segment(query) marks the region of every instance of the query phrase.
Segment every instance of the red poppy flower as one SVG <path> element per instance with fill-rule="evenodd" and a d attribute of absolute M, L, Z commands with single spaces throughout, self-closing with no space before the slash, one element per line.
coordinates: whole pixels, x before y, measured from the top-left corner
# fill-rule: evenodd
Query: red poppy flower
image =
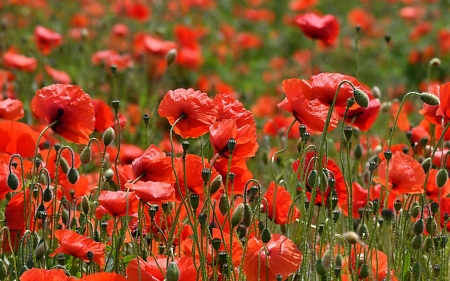
<path fill-rule="evenodd" d="M 16 69 L 27 72 L 33 72 L 36 68 L 37 66 L 37 62 L 36 58 L 27 57 L 16 53 L 16 51 L 12 49 L 11 49 L 7 52 L 3 54 L 3 62 L 5 67 L 10 68 Z"/>
<path fill-rule="evenodd" d="M 302 10 L 307 10 L 314 7 L 317 4 L 318 0 L 291 0 L 289 4 L 289 7 L 291 10 L 296 12 Z"/>
<path fill-rule="evenodd" d="M 176 201 L 175 194 L 175 189 L 171 184 L 162 182 L 154 182 L 150 181 L 142 182 L 144 181 L 139 181 L 133 184 L 131 183 L 125 183 L 125 188 L 128 188 L 134 191 L 135 194 L 144 202 L 159 204 L 166 202 L 172 202 Z"/>
<path fill-rule="evenodd" d="M 287 98 L 284 99 L 278 106 L 292 113 L 299 123 L 303 124 L 313 131 L 322 132 L 324 129 L 329 108 L 317 100 L 309 100 L 305 97 L 303 89 L 305 85 L 304 80 L 296 79 L 283 80 L 283 90 L 286 94 Z M 330 131 L 337 127 L 338 120 L 334 112 L 327 130 Z"/>
<path fill-rule="evenodd" d="M 45 64 L 44 67 L 46 72 L 52 79 L 55 83 L 62 84 L 69 84 L 71 83 L 71 79 L 69 75 L 65 72 L 60 70 L 57 70 L 51 67 L 47 64 Z"/>
<path fill-rule="evenodd" d="M 300 218 L 300 211 L 295 206 L 289 215 L 289 211 L 293 202 L 290 194 L 284 187 L 279 185 L 277 187 L 274 182 L 271 182 L 266 192 L 263 197 L 267 199 L 268 207 L 263 200 L 262 203 L 264 212 L 267 212 L 270 219 L 274 219 L 274 222 L 281 225 L 291 222 L 296 218 Z M 273 213 L 275 205 L 275 217 Z"/>
<path fill-rule="evenodd" d="M 329 106 L 332 104 L 340 83 L 346 80 L 352 83 L 356 89 L 366 93 L 369 97 L 369 91 L 368 87 L 362 84 L 354 77 L 337 73 L 326 73 L 326 72 L 311 76 L 310 81 L 302 80 L 301 88 L 307 100 L 311 100 L 318 99 L 323 105 Z M 337 95 L 335 106 L 345 108 L 347 104 L 348 99 L 354 97 L 354 89 L 347 83 L 343 83 Z M 360 106 L 356 103 L 349 109 L 355 109 Z"/>
<path fill-rule="evenodd" d="M 231 196 L 232 187 L 234 194 L 243 194 L 245 186 L 248 180 L 252 179 L 253 175 L 247 166 L 246 162 L 244 158 L 240 158 L 232 157 L 230 168 L 230 172 L 235 174 L 234 183 L 229 182 L 228 190 Z M 228 170 L 228 159 L 219 157 L 214 163 L 214 167 L 217 171 L 222 177 L 222 179 L 226 179 Z"/>
<path fill-rule="evenodd" d="M 62 39 L 61 35 L 53 31 L 42 26 L 37 26 L 35 29 L 34 33 L 34 37 L 38 49 L 42 54 L 47 55 L 51 52 L 51 50 L 60 45 L 62 41 Z"/>
<path fill-rule="evenodd" d="M 128 201 L 128 215 L 131 215 L 137 212 L 137 204 L 138 202 L 135 194 L 131 192 L 119 191 L 102 191 L 98 199 L 100 206 L 104 208 L 110 215 L 114 216 L 126 216 L 127 206 L 127 199 Z"/>
<path fill-rule="evenodd" d="M 3 152 L 11 154 L 19 154 L 25 158 L 30 158 L 34 156 L 37 141 L 39 133 L 30 128 L 27 124 L 19 122 L 6 120 L 0 120 L 0 135 L 2 136 L 0 139 L 0 152 Z M 42 137 L 39 144 L 41 144 L 45 141 Z"/>
<path fill-rule="evenodd" d="M 275 278 L 278 274 L 282 275 L 284 279 L 298 270 L 302 261 L 302 254 L 293 242 L 284 236 L 279 234 L 272 234 L 270 241 L 264 245 L 262 242 L 255 238 L 249 239 L 243 267 L 245 275 L 248 281 L 269 280 L 277 280 Z"/>
<path fill-rule="evenodd" d="M 256 127 L 251 125 L 245 125 L 240 128 L 238 128 L 234 119 L 227 119 L 214 123 L 210 128 L 210 140 L 215 152 L 228 159 L 230 152 L 229 154 L 228 143 L 232 138 L 237 142 L 233 151 L 233 157 L 244 158 L 254 157 L 259 146 L 257 142 Z"/>
<path fill-rule="evenodd" d="M 7 99 L 0 101 L 0 118 L 3 119 L 14 121 L 21 119 L 24 115 L 23 105 L 21 101 L 20 100 L 7 98 Z"/>
<path fill-rule="evenodd" d="M 164 275 L 166 271 L 167 260 L 167 256 L 156 256 L 156 258 L 152 257 L 147 258 L 147 261 L 145 261 L 139 257 L 139 266 L 137 259 L 131 260 L 127 268 L 127 272 L 128 280 L 131 281 L 145 280 L 154 281 L 161 281 L 165 280 Z M 180 275 L 178 281 L 190 281 L 197 276 L 197 271 L 195 270 L 193 258 L 189 257 L 184 257 L 180 258 L 175 258 L 174 261 L 177 264 Z M 139 280 L 139 270 L 141 278 Z"/>
<path fill-rule="evenodd" d="M 101 243 L 96 242 L 92 239 L 88 238 L 73 231 L 69 230 L 55 230 L 55 236 L 59 241 L 59 247 L 51 254 L 48 256 L 53 257 L 60 253 L 71 255 L 84 261 L 89 263 L 89 260 L 87 256 L 88 252 L 93 253 L 93 257 L 92 262 L 97 263 L 100 267 L 104 266 L 105 262 L 105 245 Z"/>
<path fill-rule="evenodd" d="M 441 226 L 444 227 L 445 221 L 444 216 L 447 215 L 445 214 L 450 215 L 450 198 L 445 198 L 441 197 L 441 201 L 440 201 L 439 205 L 440 221 Z M 450 230 L 450 222 L 445 226 L 448 229 L 446 230 Z"/>
<path fill-rule="evenodd" d="M 62 188 L 63 194 L 68 200 L 75 199 L 79 198 L 85 195 L 89 195 L 92 190 L 94 187 L 94 185 L 90 184 L 89 179 L 86 175 L 80 175 L 78 181 L 74 184 L 70 183 L 68 179 L 66 178 L 63 179 L 59 181 L 59 185 L 60 184 Z M 58 192 L 62 190 L 58 189 Z M 98 185 L 98 180 L 97 183 Z"/>
<path fill-rule="evenodd" d="M 95 122 L 94 129 L 99 132 L 103 132 L 110 127 L 114 127 L 115 118 L 114 114 L 110 106 L 107 105 L 103 100 L 93 99 L 92 102 L 94 106 Z"/>
<path fill-rule="evenodd" d="M 130 164 L 137 158 L 143 155 L 145 151 L 141 148 L 135 145 L 131 144 L 123 144 L 121 145 L 120 154 L 120 162 L 124 165 Z"/>
<path fill-rule="evenodd" d="M 438 94 L 440 102 L 439 107 L 437 110 L 437 115 L 446 118 L 446 123 L 450 118 L 450 82 L 445 84 L 444 84 L 439 87 L 439 94 Z"/>
<path fill-rule="evenodd" d="M 175 182 L 175 177 L 173 173 L 172 162 L 170 157 L 168 156 L 156 146 L 152 144 L 144 153 L 142 156 L 136 159 L 132 163 L 133 174 L 137 177 L 141 176 L 140 180 L 143 181 L 166 182 L 171 183 Z"/>
<path fill-rule="evenodd" d="M 374 179 L 374 181 L 385 186 L 386 184 L 394 191 L 400 194 L 413 194 L 422 193 L 425 179 L 425 174 L 423 169 L 419 162 L 410 156 L 400 152 L 395 152 L 389 162 L 388 178 L 386 180 L 386 171 L 387 159 L 380 162 L 378 169 L 378 178 Z"/>
<path fill-rule="evenodd" d="M 339 24 L 336 18 L 332 15 L 319 16 L 313 13 L 308 13 L 297 17 L 296 22 L 302 31 L 308 38 L 313 39 L 317 39 L 329 45 L 334 43 L 338 36 L 339 30 Z"/>
<path fill-rule="evenodd" d="M 170 51 L 168 50 L 174 49 L 178 46 L 177 45 L 176 43 L 172 41 L 164 41 L 146 34 L 143 40 L 144 46 L 146 51 L 157 56 L 164 56 Z"/>
<path fill-rule="evenodd" d="M 430 169 L 426 185 L 426 194 L 429 199 L 437 201 L 439 196 L 439 189 L 440 191 L 440 198 L 443 198 L 448 197 L 446 196 L 450 194 L 450 181 L 447 181 L 445 185 L 441 188 L 438 188 L 436 184 L 436 176 L 438 172 L 438 170 L 434 169 Z"/>
<path fill-rule="evenodd" d="M 24 203 L 24 193 L 20 192 L 15 194 L 7 204 L 4 212 L 6 220 L 6 226 L 11 230 L 23 230 L 25 226 Z M 29 194 L 29 191 L 26 192 L 27 199 Z"/>
<path fill-rule="evenodd" d="M 355 182 L 353 182 L 352 187 L 352 203 L 352 213 L 352 217 L 356 219 L 360 219 L 359 211 L 360 209 L 364 209 L 367 203 L 367 198 L 368 190 L 363 188 L 359 183 Z M 348 217 L 349 215 L 349 206 L 346 201 L 341 203 L 344 203 L 339 205 L 341 210 L 343 214 Z"/>
<path fill-rule="evenodd" d="M 78 280 L 81 281 L 128 281 L 126 280 L 128 279 L 121 275 L 116 273 L 106 272 L 100 272 L 92 274 L 91 274 L 80 279 Z"/>
<path fill-rule="evenodd" d="M 66 172 L 63 171 L 62 166 L 66 164 L 70 167 L 73 163 L 73 165 L 76 169 L 80 166 L 81 162 L 78 154 L 74 153 L 74 161 L 72 164 L 72 154 L 68 149 L 64 149 L 61 153 L 61 157 L 58 169 L 59 169 L 58 174 L 58 180 L 67 179 Z M 51 178 L 51 179 L 55 179 L 56 175 L 56 170 L 57 152 L 53 148 L 48 150 L 43 150 L 40 152 L 41 158 L 46 160 L 45 166 L 47 169 Z M 61 164 L 62 161 L 65 161 L 65 163 Z"/>
<path fill-rule="evenodd" d="M 161 117 L 166 117 L 172 126 L 175 122 L 175 121 L 181 118 L 174 128 L 174 132 L 184 138 L 197 138 L 206 133 L 217 117 L 217 111 L 213 100 L 208 97 L 207 94 L 191 89 L 178 89 L 176 90 L 167 92 L 159 105 L 158 112 Z"/>
<path fill-rule="evenodd" d="M 89 96 L 78 86 L 63 84 L 55 84 L 43 88 L 37 91 L 35 96 L 33 97 L 31 107 L 35 115 L 40 118 L 44 118 L 49 124 L 58 121 L 52 126 L 52 130 L 63 137 L 67 140 L 78 144 L 83 143 L 87 143 L 89 139 L 89 135 L 93 132 L 95 122 L 94 111 L 94 107 Z"/>
<path fill-rule="evenodd" d="M 361 8 L 353 8 L 347 15 L 347 17 L 350 24 L 355 27 L 358 26 L 363 30 L 368 33 L 371 34 L 372 29 L 375 24 L 376 21 L 373 15 L 369 12 Z"/>
<path fill-rule="evenodd" d="M 143 4 L 146 1 L 138 1 L 124 0 L 120 0 L 122 1 L 117 1 L 113 8 L 113 9 L 116 14 L 125 16 L 136 20 L 140 22 L 144 22 L 148 20 L 150 16 L 151 12 L 150 8 L 147 5 Z"/>
<path fill-rule="evenodd" d="M 39 281 L 43 280 L 50 281 L 57 281 L 68 280 L 68 278 L 65 273 L 63 269 L 48 269 L 32 268 L 27 270 L 20 276 L 20 280 L 23 281 Z"/>
<path fill-rule="evenodd" d="M 242 103 L 232 97 L 228 94 L 217 94 L 214 99 L 215 104 L 218 112 L 218 118 L 216 119 L 216 123 L 225 119 L 235 119 L 237 127 L 239 128 L 247 124 L 256 126 L 253 115 L 249 110 L 245 109 Z"/>
<path fill-rule="evenodd" d="M 347 111 L 347 118 L 344 123 L 350 124 L 358 128 L 362 131 L 368 131 L 372 126 L 376 120 L 378 116 L 380 109 L 380 100 L 376 99 L 371 95 L 369 95 L 369 99 L 370 99 L 368 108 L 364 108 L 360 107 L 356 109 Z M 339 117 L 342 118 L 345 112 L 345 108 L 340 107 L 336 107 L 335 110 Z"/>

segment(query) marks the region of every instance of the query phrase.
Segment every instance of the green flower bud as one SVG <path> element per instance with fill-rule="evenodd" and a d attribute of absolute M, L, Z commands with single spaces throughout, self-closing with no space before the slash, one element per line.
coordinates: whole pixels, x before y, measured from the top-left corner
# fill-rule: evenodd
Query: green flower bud
<path fill-rule="evenodd" d="M 264 230 L 263 230 L 261 235 L 261 239 L 263 243 L 268 243 L 271 239 L 271 232 L 269 228 L 264 228 Z"/>
<path fill-rule="evenodd" d="M 72 184 L 75 184 L 78 180 L 79 178 L 79 174 L 76 168 L 72 167 L 72 169 L 71 167 L 67 173 L 67 177 L 68 181 Z"/>
<path fill-rule="evenodd" d="M 443 188 L 446 183 L 448 179 L 448 173 L 446 169 L 443 168 L 439 170 L 436 176 L 436 184 L 438 188 Z"/>
<path fill-rule="evenodd" d="M 103 144 L 106 146 L 110 145 L 113 142 L 115 138 L 115 133 L 112 127 L 109 127 L 103 134 L 102 140 L 103 138 Z"/>
<path fill-rule="evenodd" d="M 91 161 L 92 157 L 91 149 L 90 146 L 87 146 L 81 151 L 80 155 L 80 159 L 81 163 L 86 164 L 87 164 Z"/>
<path fill-rule="evenodd" d="M 360 107 L 364 108 L 368 108 L 369 106 L 369 98 L 367 94 L 361 90 L 357 89 L 355 89 L 354 92 L 354 98 L 356 102 Z"/>
<path fill-rule="evenodd" d="M 421 164 L 422 167 L 425 173 L 429 173 L 428 172 L 430 169 L 432 165 L 432 162 L 430 156 L 429 158 L 424 159 Z"/>
<path fill-rule="evenodd" d="M 431 106 L 437 106 L 441 103 L 440 102 L 439 98 L 435 95 L 431 93 L 427 92 L 424 92 L 420 93 L 420 99 L 425 103 Z"/>
<path fill-rule="evenodd" d="M 360 275 L 359 273 L 360 278 L 364 279 L 368 277 L 369 275 L 369 268 L 367 264 L 365 263 L 364 262 L 361 266 L 360 271 Z"/>
<path fill-rule="evenodd" d="M 229 207 L 227 197 L 225 194 L 222 194 L 219 200 L 219 210 L 223 217 L 224 216 L 227 214 Z"/>
<path fill-rule="evenodd" d="M 246 203 L 245 205 L 244 203 L 243 216 L 242 222 L 246 227 L 250 227 L 251 223 L 253 219 L 253 213 L 250 205 Z"/>
<path fill-rule="evenodd" d="M 232 228 L 233 228 L 239 224 L 242 220 L 243 219 L 244 205 L 245 204 L 241 203 L 235 209 L 231 219 Z"/>
<path fill-rule="evenodd" d="M 10 189 L 12 190 L 16 190 L 18 188 L 19 184 L 19 180 L 16 174 L 12 173 L 9 173 L 7 180 L 7 184 Z"/>
<path fill-rule="evenodd" d="M 424 227 L 424 222 L 422 218 L 421 218 L 415 222 L 413 226 L 413 230 L 416 235 L 419 235 L 423 233 Z"/>
<path fill-rule="evenodd" d="M 166 281 L 178 281 L 179 277 L 180 277 L 180 273 L 177 265 L 175 262 L 171 262 L 168 266 L 167 268 L 166 277 Z"/>
<path fill-rule="evenodd" d="M 411 243 L 411 247 L 415 250 L 417 250 L 421 248 L 423 242 L 423 238 L 422 234 L 418 234 L 420 235 L 415 235 L 412 240 Z"/>
<path fill-rule="evenodd" d="M 45 202 L 49 202 L 51 201 L 53 196 L 52 191 L 50 188 L 51 187 L 46 187 L 43 192 L 43 201 Z"/>
<path fill-rule="evenodd" d="M 211 183 L 210 190 L 210 195 L 212 195 L 218 191 L 222 185 L 223 184 L 222 177 L 221 175 L 217 175 Z"/>

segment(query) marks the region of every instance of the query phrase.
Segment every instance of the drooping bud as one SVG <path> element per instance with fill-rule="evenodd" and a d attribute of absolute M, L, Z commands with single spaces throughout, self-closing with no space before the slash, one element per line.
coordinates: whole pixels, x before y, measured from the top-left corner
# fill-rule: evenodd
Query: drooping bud
<path fill-rule="evenodd" d="M 354 98 L 356 102 L 360 107 L 364 108 L 368 108 L 369 104 L 369 98 L 366 93 L 361 90 L 357 89 L 355 89 L 354 92 Z"/>
<path fill-rule="evenodd" d="M 106 146 L 110 145 L 113 142 L 115 138 L 115 133 L 112 127 L 109 127 L 103 134 L 102 140 L 103 138 L 103 144 Z"/>
<path fill-rule="evenodd" d="M 7 183 L 8 187 L 12 190 L 16 190 L 18 188 L 19 184 L 19 180 L 16 174 L 12 173 L 10 173 L 8 174 Z"/>
<path fill-rule="evenodd" d="M 43 192 L 43 201 L 46 202 L 50 202 L 52 199 L 53 195 L 51 190 L 50 187 L 46 187 Z"/>
<path fill-rule="evenodd" d="M 318 181 L 318 174 L 317 170 L 313 170 L 309 173 L 307 181 L 309 186 L 312 188 L 314 188 L 319 184 Z"/>
<path fill-rule="evenodd" d="M 244 203 L 243 216 L 242 222 L 246 227 L 250 227 L 251 223 L 253 219 L 253 213 L 250 205 L 246 203 L 245 205 Z"/>
<path fill-rule="evenodd" d="M 322 258 L 322 264 L 326 270 L 327 269 L 328 269 L 331 264 L 331 263 L 333 259 L 333 257 L 332 257 L 330 249 L 327 249 L 323 255 Z"/>
<path fill-rule="evenodd" d="M 425 103 L 431 106 L 437 106 L 441 103 L 440 102 L 439 98 L 431 93 L 427 92 L 423 92 L 421 93 L 420 94 L 420 99 Z"/>
<path fill-rule="evenodd" d="M 217 175 L 211 183 L 210 188 L 210 195 L 212 195 L 218 191 L 222 185 L 223 184 L 222 177 L 221 175 Z"/>
<path fill-rule="evenodd" d="M 233 213 L 231 221 L 232 227 L 233 228 L 239 224 L 242 220 L 243 219 L 244 205 L 243 203 L 240 203 L 236 208 Z"/>
<path fill-rule="evenodd" d="M 316 262 L 316 271 L 319 276 L 325 276 L 326 274 L 326 270 L 322 263 L 321 257 L 320 259 L 319 257 Z"/>
<path fill-rule="evenodd" d="M 420 235 L 415 235 L 412 240 L 411 243 L 411 247 L 415 250 L 417 250 L 421 248 L 423 242 L 423 238 L 422 234 L 418 234 Z"/>
<path fill-rule="evenodd" d="M 111 181 L 114 176 L 114 171 L 111 169 L 107 169 L 109 170 L 106 170 L 104 175 L 106 180 L 109 181 Z"/>
<path fill-rule="evenodd" d="M 367 264 L 365 263 L 364 262 L 361 266 L 360 271 L 360 275 L 359 273 L 360 278 L 364 279 L 368 277 L 369 275 L 369 268 Z"/>
<path fill-rule="evenodd" d="M 422 167 L 425 173 L 428 173 L 429 169 L 430 170 L 432 163 L 430 156 L 429 158 L 424 159 L 421 164 Z"/>
<path fill-rule="evenodd" d="M 263 243 L 268 243 L 271 239 L 271 232 L 269 228 L 264 228 L 261 234 L 261 239 Z"/>
<path fill-rule="evenodd" d="M 440 188 L 444 187 L 448 179 L 448 173 L 446 169 L 444 168 L 443 168 L 439 170 L 436 176 L 436 184 L 438 188 Z"/>
<path fill-rule="evenodd" d="M 79 178 L 79 174 L 76 168 L 72 167 L 68 170 L 67 174 L 67 178 L 68 180 L 71 184 L 75 184 L 78 180 Z"/>
<path fill-rule="evenodd" d="M 92 157 L 91 149 L 89 145 L 88 146 L 84 146 L 86 147 L 81 151 L 80 155 L 80 159 L 81 163 L 86 164 L 87 164 L 91 161 Z"/>
<path fill-rule="evenodd" d="M 357 243 L 359 240 L 359 235 L 356 233 L 352 231 L 351 231 L 344 233 L 343 236 L 348 243 L 353 245 Z"/>
<path fill-rule="evenodd" d="M 88 198 L 85 196 L 83 196 L 81 204 L 82 209 L 85 214 L 88 214 L 90 209 L 90 204 Z"/>
<path fill-rule="evenodd" d="M 175 49 L 171 49 L 167 52 L 166 57 L 167 65 L 169 66 L 176 60 L 177 54 L 177 50 Z"/>
<path fill-rule="evenodd" d="M 222 194 L 219 200 L 219 209 L 220 213 L 224 216 L 227 214 L 229 207 L 227 197 L 225 194 Z"/>
<path fill-rule="evenodd" d="M 424 220 L 421 218 L 415 222 L 413 226 L 413 230 L 416 235 L 419 235 L 423 233 L 424 229 Z"/>

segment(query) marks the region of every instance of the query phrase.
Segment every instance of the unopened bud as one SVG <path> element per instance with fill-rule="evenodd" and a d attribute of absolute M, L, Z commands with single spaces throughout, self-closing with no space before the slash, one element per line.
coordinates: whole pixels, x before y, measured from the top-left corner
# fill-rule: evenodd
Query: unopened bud
<path fill-rule="evenodd" d="M 110 127 L 104 132 L 103 137 L 103 144 L 106 146 L 110 145 L 114 140 L 115 138 L 115 133 L 112 127 Z"/>
<path fill-rule="evenodd" d="M 166 57 L 167 64 L 168 66 L 170 65 L 176 60 L 177 54 L 177 50 L 175 49 L 171 49 L 167 52 Z"/>
<path fill-rule="evenodd" d="M 354 98 L 356 102 L 360 107 L 364 108 L 368 108 L 369 106 L 369 98 L 367 94 L 361 90 L 357 89 L 355 89 L 354 92 Z"/>
<path fill-rule="evenodd" d="M 441 103 L 440 102 L 439 98 L 431 93 L 427 92 L 423 92 L 421 93 L 420 94 L 420 99 L 425 103 L 431 106 L 437 106 Z"/>

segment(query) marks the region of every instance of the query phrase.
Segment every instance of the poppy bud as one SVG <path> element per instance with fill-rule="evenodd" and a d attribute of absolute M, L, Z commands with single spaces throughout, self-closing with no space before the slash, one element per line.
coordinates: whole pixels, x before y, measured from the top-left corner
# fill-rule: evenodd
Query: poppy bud
<path fill-rule="evenodd" d="M 439 204 L 436 202 L 432 202 L 430 208 L 432 213 L 435 214 L 438 212 L 439 208 Z"/>
<path fill-rule="evenodd" d="M 211 169 L 205 168 L 203 169 L 202 170 L 202 178 L 206 186 L 206 184 L 207 184 L 209 180 L 211 175 L 210 170 Z"/>
<path fill-rule="evenodd" d="M 386 158 L 387 162 L 388 161 L 392 158 L 392 151 L 390 150 L 388 150 L 383 153 L 385 158 Z"/>
<path fill-rule="evenodd" d="M 422 234 L 418 234 L 420 235 L 415 235 L 412 240 L 411 243 L 411 247 L 415 250 L 417 250 L 421 248 L 423 240 Z"/>
<path fill-rule="evenodd" d="M 433 273 L 435 277 L 438 277 L 440 273 L 441 268 L 439 264 L 435 264 L 433 267 Z"/>
<path fill-rule="evenodd" d="M 346 125 L 344 129 L 344 134 L 348 142 L 351 139 L 353 130 L 352 127 L 351 127 L 347 125 Z"/>
<path fill-rule="evenodd" d="M 198 195 L 194 193 L 190 195 L 190 200 L 191 206 L 194 211 L 197 210 L 197 209 L 199 205 L 199 195 Z"/>
<path fill-rule="evenodd" d="M 301 137 L 305 144 L 306 143 L 307 143 L 309 139 L 310 135 L 308 132 L 305 132 Z"/>
<path fill-rule="evenodd" d="M 189 141 L 186 141 L 186 140 L 182 142 L 182 146 L 183 152 L 187 152 L 188 148 L 189 150 L 190 145 Z"/>
<path fill-rule="evenodd" d="M 220 212 L 224 217 L 227 213 L 229 208 L 228 203 L 227 196 L 224 194 L 222 194 L 219 200 L 219 210 Z"/>
<path fill-rule="evenodd" d="M 246 227 L 250 227 L 251 223 L 253 219 L 253 213 L 250 205 L 246 203 L 245 205 L 244 203 L 243 213 L 243 217 L 242 221 L 243 223 Z"/>
<path fill-rule="evenodd" d="M 430 236 L 427 236 L 424 242 L 423 247 L 426 252 L 430 252 L 430 251 L 432 247 L 432 241 Z"/>
<path fill-rule="evenodd" d="M 236 226 L 242 221 L 243 217 L 244 208 L 244 204 L 240 203 L 236 208 L 232 216 L 231 223 L 233 229 Z"/>
<path fill-rule="evenodd" d="M 421 278 L 420 279 L 421 273 L 421 266 L 419 262 L 415 262 L 413 265 L 412 272 L 412 280 L 420 280 Z"/>
<path fill-rule="evenodd" d="M 51 200 L 53 196 L 52 192 L 50 188 L 51 187 L 46 187 L 43 192 L 43 200 L 44 202 L 48 202 L 51 201 Z"/>
<path fill-rule="evenodd" d="M 317 170 L 313 170 L 309 173 L 307 181 L 309 186 L 312 188 L 315 188 L 318 184 L 318 174 Z"/>
<path fill-rule="evenodd" d="M 88 145 L 81 151 L 80 155 L 80 159 L 81 163 L 86 164 L 88 164 L 91 160 L 92 156 L 91 151 L 91 149 L 89 145 Z"/>
<path fill-rule="evenodd" d="M 44 257 L 45 253 L 45 248 L 47 248 L 44 240 L 41 240 L 39 244 L 36 248 L 35 251 L 35 256 L 37 261 L 41 260 Z M 0 278 L 0 280 L 4 280 L 2 279 Z"/>
<path fill-rule="evenodd" d="M 167 65 L 170 66 L 175 60 L 177 56 L 177 50 L 175 49 L 171 49 L 167 52 L 166 57 Z"/>
<path fill-rule="evenodd" d="M 410 213 L 413 218 L 417 218 L 419 215 L 421 211 L 421 207 L 417 205 L 418 206 L 413 206 L 412 211 L 411 209 Z"/>
<path fill-rule="evenodd" d="M 265 225 L 263 221 L 259 221 L 258 224 L 258 228 L 261 233 L 265 228 Z"/>
<path fill-rule="evenodd" d="M 419 235 L 423 233 L 424 227 L 424 222 L 422 218 L 421 218 L 415 222 L 413 226 L 413 230 L 416 235 Z"/>
<path fill-rule="evenodd" d="M 102 140 L 103 138 L 103 144 L 106 146 L 110 145 L 113 142 L 115 138 L 115 133 L 112 127 L 109 127 L 103 134 Z"/>
<path fill-rule="evenodd" d="M 336 266 L 340 266 L 341 267 L 343 263 L 343 260 L 341 255 L 339 254 L 338 254 L 335 259 L 335 264 Z"/>
<path fill-rule="evenodd" d="M 427 219 L 426 224 L 426 228 L 427 232 L 431 235 L 436 235 L 437 225 L 433 217 L 431 216 L 430 215 Z"/>
<path fill-rule="evenodd" d="M 355 147 L 354 152 L 354 156 L 356 160 L 358 160 L 362 157 L 363 149 L 362 151 L 362 146 L 358 143 Z"/>
<path fill-rule="evenodd" d="M 347 100 L 346 107 L 346 108 L 350 108 L 355 104 L 355 100 L 354 98 L 350 98 Z"/>
<path fill-rule="evenodd" d="M 113 108 L 117 113 L 118 110 L 120 105 L 120 101 L 118 100 L 114 100 L 110 102 L 112 103 L 111 104 Z"/>
<path fill-rule="evenodd" d="M 242 223 L 241 222 L 237 228 L 236 232 L 238 236 L 239 239 L 244 238 L 245 238 L 247 234 L 247 230 L 246 226 Z"/>
<path fill-rule="evenodd" d="M 359 235 L 352 231 L 350 231 L 345 233 L 344 232 L 343 236 L 348 243 L 354 245 L 352 244 L 356 244 L 359 240 Z"/>
<path fill-rule="evenodd" d="M 143 119 L 145 126 L 148 127 L 149 119 L 150 121 L 150 116 L 148 114 L 144 114 Z"/>
<path fill-rule="evenodd" d="M 357 89 L 355 89 L 353 95 L 354 93 L 354 98 L 356 102 L 360 107 L 364 108 L 368 108 L 369 104 L 369 98 L 366 93 L 361 90 Z"/>
<path fill-rule="evenodd" d="M 338 210 L 333 210 L 333 221 L 335 224 L 338 220 L 340 215 L 340 211 Z"/>
<path fill-rule="evenodd" d="M 167 268 L 166 277 L 166 281 L 178 281 L 180 274 L 177 264 L 175 262 L 171 262 L 168 266 Z"/>
<path fill-rule="evenodd" d="M 268 243 L 271 239 L 271 232 L 269 228 L 264 228 L 261 234 L 261 239 L 263 243 Z"/>
<path fill-rule="evenodd" d="M 326 274 L 326 270 L 323 265 L 322 262 L 321 258 L 318 258 L 316 262 L 316 271 L 319 276 L 325 276 Z"/>
<path fill-rule="evenodd" d="M 428 173 L 429 169 L 430 170 L 432 163 L 430 156 L 429 158 L 424 159 L 421 164 L 422 167 L 425 173 Z"/>
<path fill-rule="evenodd" d="M 436 184 L 438 188 L 443 188 L 446 183 L 448 179 L 448 173 L 446 169 L 444 168 L 443 168 L 439 170 L 436 176 Z"/>
<path fill-rule="evenodd" d="M 402 203 L 401 201 L 397 199 L 394 203 L 394 208 L 398 213 L 402 207 Z"/>
<path fill-rule="evenodd" d="M 67 160 L 61 157 L 60 160 L 60 165 L 62 172 L 67 174 L 67 173 L 69 169 L 70 168 L 68 163 Z"/>
<path fill-rule="evenodd" d="M 230 153 L 234 153 L 233 152 L 236 146 L 236 140 L 233 138 L 231 138 L 228 142 L 228 149 Z"/>
<path fill-rule="evenodd" d="M 322 258 L 322 264 L 326 270 L 327 269 L 328 269 L 331 264 L 332 260 L 332 257 L 330 249 L 327 249 L 323 255 Z"/>
<path fill-rule="evenodd" d="M 218 191 L 222 185 L 223 184 L 222 177 L 221 175 L 217 175 L 211 183 L 210 190 L 210 195 L 212 195 Z"/>
<path fill-rule="evenodd" d="M 369 235 L 369 233 L 367 225 L 364 223 L 362 224 L 361 224 L 358 231 L 359 237 L 363 240 L 367 239 Z"/>
<path fill-rule="evenodd" d="M 219 249 L 222 242 L 221 239 L 217 238 L 215 238 L 211 240 L 212 247 L 217 251 Z"/>
<path fill-rule="evenodd" d="M 377 99 L 380 99 L 381 97 L 381 92 L 378 86 L 374 86 L 373 88 L 372 86 L 371 92 L 373 97 Z"/>
<path fill-rule="evenodd" d="M 23 273 L 29 269 L 26 265 L 22 265 L 20 269 L 19 276 L 22 276 Z"/>
<path fill-rule="evenodd" d="M 81 204 L 82 209 L 85 214 L 89 214 L 88 213 L 90 209 L 90 204 L 88 198 L 85 196 L 83 196 Z"/>
<path fill-rule="evenodd" d="M 431 93 L 427 92 L 423 92 L 421 93 L 420 94 L 420 99 L 425 103 L 431 106 L 437 106 L 441 103 L 440 102 L 439 98 Z"/>
<path fill-rule="evenodd" d="M 79 172 L 78 174 L 77 168 L 76 170 L 73 166 L 72 169 L 71 167 L 67 173 L 67 177 L 68 181 L 72 184 L 74 184 L 78 181 L 79 177 Z"/>
<path fill-rule="evenodd" d="M 19 184 L 19 180 L 16 174 L 12 173 L 9 173 L 7 180 L 7 184 L 10 189 L 12 190 L 16 190 L 18 188 Z"/>
<path fill-rule="evenodd" d="M 111 181 L 114 175 L 114 171 L 111 169 L 107 169 L 109 170 L 106 170 L 104 175 L 106 180 L 109 181 Z"/>

